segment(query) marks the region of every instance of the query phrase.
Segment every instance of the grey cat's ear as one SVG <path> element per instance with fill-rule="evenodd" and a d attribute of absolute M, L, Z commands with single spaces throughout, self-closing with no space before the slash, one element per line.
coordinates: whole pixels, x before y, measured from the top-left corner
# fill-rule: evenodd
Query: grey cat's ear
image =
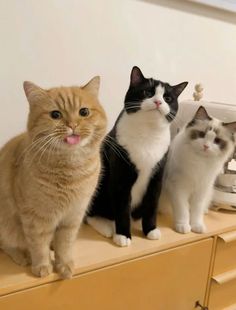
<path fill-rule="evenodd" d="M 232 132 L 235 133 L 236 131 L 236 122 L 232 122 L 228 123 L 223 123 L 223 126 L 227 128 Z"/>
<path fill-rule="evenodd" d="M 201 120 L 212 120 L 212 119 L 208 114 L 206 110 L 203 106 L 200 106 L 196 112 L 194 116 L 194 119 Z"/>
<path fill-rule="evenodd" d="M 30 104 L 45 96 L 45 91 L 41 88 L 35 84 L 31 82 L 27 81 L 26 80 L 23 84 L 23 86 L 27 99 Z"/>
<path fill-rule="evenodd" d="M 135 66 L 132 69 L 130 79 L 130 86 L 136 86 L 140 84 L 145 78 L 142 73 L 139 67 Z"/>
<path fill-rule="evenodd" d="M 188 84 L 188 82 L 182 82 L 182 83 L 172 86 L 173 87 L 176 94 L 178 96 L 181 94 Z"/>
<path fill-rule="evenodd" d="M 81 88 L 96 96 L 98 96 L 99 89 L 100 85 L 100 76 L 96 76 L 93 78 L 84 86 Z"/>

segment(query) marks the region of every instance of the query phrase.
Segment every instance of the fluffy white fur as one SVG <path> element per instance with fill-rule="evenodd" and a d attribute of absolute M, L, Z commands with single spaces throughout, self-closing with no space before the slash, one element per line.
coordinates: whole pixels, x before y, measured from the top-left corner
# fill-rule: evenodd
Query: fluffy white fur
<path fill-rule="evenodd" d="M 196 124 L 187 128 L 183 128 L 174 139 L 171 146 L 169 154 L 166 168 L 164 186 L 171 203 L 173 211 L 175 231 L 182 233 L 187 233 L 191 231 L 198 233 L 203 233 L 206 229 L 204 222 L 204 212 L 208 207 L 212 198 L 213 187 L 216 177 L 221 171 L 225 162 L 232 154 L 234 147 L 230 132 L 227 128 L 223 127 L 220 121 L 216 119 L 198 120 Z M 214 141 L 216 137 L 215 129 L 218 129 L 220 137 L 227 141 L 227 148 L 222 150 Z M 190 130 L 194 130 L 207 131 L 204 139 L 190 139 Z M 212 128 L 210 131 L 206 129 Z"/>

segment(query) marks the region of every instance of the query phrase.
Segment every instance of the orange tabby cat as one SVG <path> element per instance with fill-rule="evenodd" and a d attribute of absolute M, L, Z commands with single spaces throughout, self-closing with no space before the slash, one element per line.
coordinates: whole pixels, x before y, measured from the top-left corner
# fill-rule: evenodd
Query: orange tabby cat
<path fill-rule="evenodd" d="M 80 225 L 97 184 L 100 170 L 100 144 L 105 134 L 107 121 L 105 113 L 98 100 L 99 77 L 94 77 L 85 87 L 62 87 L 45 90 L 29 82 L 24 82 L 24 88 L 30 107 L 27 132 L 20 135 L 9 141 L 0 151 L 0 247 L 17 263 L 21 265 L 32 264 L 32 273 L 43 278 L 52 272 L 52 262 L 50 256 L 50 245 L 52 241 L 55 253 L 55 268 L 63 278 L 71 277 L 73 270 L 72 248 Z"/>

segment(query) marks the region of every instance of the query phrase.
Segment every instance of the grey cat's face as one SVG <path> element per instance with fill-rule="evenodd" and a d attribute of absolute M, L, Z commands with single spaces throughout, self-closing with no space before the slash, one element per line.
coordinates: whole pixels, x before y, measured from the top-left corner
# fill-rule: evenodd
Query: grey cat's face
<path fill-rule="evenodd" d="M 187 125 L 186 130 L 189 141 L 190 144 L 195 151 L 200 154 L 207 157 L 219 157 L 232 152 L 234 148 L 235 144 L 234 134 L 236 130 L 236 122 L 232 123 L 224 123 L 217 119 L 209 116 L 204 108 L 200 107 L 197 112 L 192 121 Z"/>

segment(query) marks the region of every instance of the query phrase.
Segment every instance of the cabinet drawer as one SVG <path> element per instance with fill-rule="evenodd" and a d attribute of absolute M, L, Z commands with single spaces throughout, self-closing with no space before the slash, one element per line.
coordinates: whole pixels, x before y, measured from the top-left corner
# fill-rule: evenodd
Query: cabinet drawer
<path fill-rule="evenodd" d="M 209 309 L 212 310 L 236 310 L 236 276 L 235 278 L 230 280 L 230 273 L 228 276 L 228 282 L 226 278 L 221 284 L 217 282 L 213 279 L 212 279 L 210 295 L 209 305 Z M 225 274 L 221 274 L 222 278 L 223 279 Z M 225 275 L 227 276 L 228 271 Z"/>
<path fill-rule="evenodd" d="M 217 243 L 215 261 L 213 273 L 213 275 L 217 275 L 225 272 L 228 271 L 236 269 L 236 231 L 231 231 L 233 232 L 228 232 L 220 235 L 218 236 Z"/>
<path fill-rule="evenodd" d="M 142 257 L 95 271 L 86 273 L 78 276 L 68 281 L 60 281 L 8 295 L 4 297 L 0 297 L 0 309 L 3 310 L 15 309 L 20 310 L 75 310 L 81 309 L 86 310 L 98 309 L 109 310 L 128 310 L 132 309 L 139 310 L 190 310 L 195 309 L 195 303 L 198 301 L 203 304 L 209 271 L 213 240 L 210 238 L 205 240 L 182 246 L 155 254 Z"/>

